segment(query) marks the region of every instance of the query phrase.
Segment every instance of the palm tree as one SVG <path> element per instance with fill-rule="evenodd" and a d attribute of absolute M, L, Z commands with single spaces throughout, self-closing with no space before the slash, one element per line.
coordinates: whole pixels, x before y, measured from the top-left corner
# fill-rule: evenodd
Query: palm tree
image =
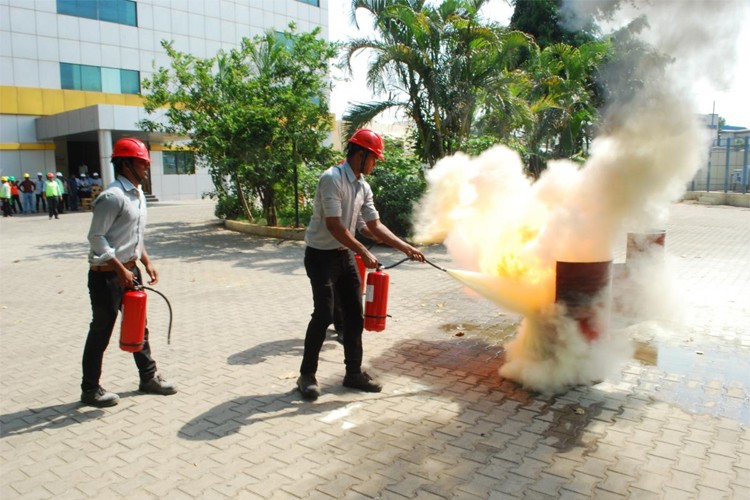
<path fill-rule="evenodd" d="M 501 77 L 509 62 L 519 61 L 513 50 L 530 43 L 530 39 L 517 32 L 509 32 L 492 23 L 482 22 L 478 12 L 488 0 L 447 0 L 434 7 L 422 0 L 352 0 L 352 20 L 356 9 L 365 9 L 371 14 L 377 37 L 349 40 L 343 59 L 347 65 L 359 51 L 369 50 L 373 55 L 366 82 L 375 95 L 386 95 L 384 100 L 355 104 L 349 108 L 344 117 L 351 131 L 367 123 L 386 110 L 397 108 L 414 122 L 420 156 L 431 165 L 444 156 L 459 150 L 471 132 L 477 111 L 479 93 Z"/>

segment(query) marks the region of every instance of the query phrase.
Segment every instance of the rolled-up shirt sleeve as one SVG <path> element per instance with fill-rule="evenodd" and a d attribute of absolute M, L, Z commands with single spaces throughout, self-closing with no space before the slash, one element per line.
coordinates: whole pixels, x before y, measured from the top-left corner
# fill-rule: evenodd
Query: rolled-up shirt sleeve
<path fill-rule="evenodd" d="M 109 192 L 104 192 L 95 199 L 95 208 L 93 212 L 93 217 L 88 235 L 91 251 L 90 262 L 94 265 L 101 265 L 115 257 L 116 251 L 107 239 L 106 235 L 113 223 L 122 208 L 123 201 Z"/>
<path fill-rule="evenodd" d="M 373 193 L 369 184 L 365 184 L 366 187 L 365 190 L 364 202 L 361 209 L 360 216 L 362 220 L 366 223 L 375 220 L 379 219 L 379 213 L 375 207 L 373 197 Z"/>
<path fill-rule="evenodd" d="M 320 192 L 322 209 L 324 218 L 331 217 L 342 217 L 342 207 L 341 186 L 336 184 L 336 180 L 331 172 L 320 177 L 318 189 Z M 340 176 L 339 178 L 339 183 L 340 185 Z"/>

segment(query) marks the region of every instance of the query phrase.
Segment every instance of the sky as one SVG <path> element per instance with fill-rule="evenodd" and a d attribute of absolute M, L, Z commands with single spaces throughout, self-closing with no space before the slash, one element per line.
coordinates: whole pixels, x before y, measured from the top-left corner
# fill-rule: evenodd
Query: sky
<path fill-rule="evenodd" d="M 745 53 L 740 52 L 734 68 L 734 74 L 729 76 L 730 84 L 724 89 L 712 88 L 707 82 L 697 82 L 693 87 L 693 95 L 699 113 L 711 113 L 715 105 L 715 112 L 727 120 L 727 124 L 750 127 L 750 9 L 744 9 L 746 20 L 736 45 Z M 339 119 L 351 102 L 366 102 L 373 99 L 365 83 L 367 56 L 361 53 L 353 59 L 353 74 L 350 81 L 343 81 L 344 73 L 334 72 L 334 85 L 331 100 L 331 109 Z M 329 32 L 331 41 L 344 41 L 352 37 L 367 36 L 372 33 L 369 22 L 364 14 L 358 14 L 361 31 L 351 24 L 349 11 L 351 0 L 329 0 Z M 490 0 L 483 11 L 486 16 L 506 25 L 514 9 L 504 0 Z M 378 120 L 385 123 L 394 120 L 393 116 L 384 116 Z"/>

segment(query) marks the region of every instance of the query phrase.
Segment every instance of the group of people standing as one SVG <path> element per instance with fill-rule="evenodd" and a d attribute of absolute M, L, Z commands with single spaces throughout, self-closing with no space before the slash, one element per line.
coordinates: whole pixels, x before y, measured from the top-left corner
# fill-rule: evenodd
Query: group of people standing
<path fill-rule="evenodd" d="M 32 180 L 29 173 L 24 173 L 22 181 L 18 182 L 14 176 L 3 176 L 0 191 L 0 198 L 2 205 L 3 217 L 9 217 L 16 213 L 37 213 L 41 210 L 48 212 L 50 219 L 57 218 L 66 210 L 77 211 L 80 199 L 91 197 L 93 186 L 103 186 L 98 173 L 93 173 L 90 178 L 86 173 L 82 173 L 77 177 L 71 177 L 66 180 L 61 172 L 47 174 L 45 179 L 42 173 L 38 172 L 36 181 Z"/>

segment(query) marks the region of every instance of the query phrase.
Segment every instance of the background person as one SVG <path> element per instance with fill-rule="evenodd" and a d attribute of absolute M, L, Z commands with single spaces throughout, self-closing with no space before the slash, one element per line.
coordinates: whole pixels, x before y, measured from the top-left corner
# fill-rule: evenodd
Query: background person
<path fill-rule="evenodd" d="M 425 261 L 422 252 L 398 238 L 379 219 L 379 215 L 374 206 L 372 190 L 365 179 L 373 170 L 378 159 L 383 160 L 383 139 L 370 129 L 360 129 L 348 140 L 346 161 L 328 169 L 321 175 L 316 191 L 312 217 L 305 236 L 306 247 L 304 265 L 312 287 L 314 309 L 306 331 L 303 357 L 297 387 L 305 399 L 314 400 L 321 394 L 316 378 L 320 351 L 324 342 L 327 328 L 334 320 L 334 294 L 340 303 L 343 316 L 343 342 L 346 371 L 343 386 L 369 392 L 379 392 L 383 387 L 361 369 L 363 354 L 362 340 L 363 316 L 359 274 L 353 254 L 359 254 L 367 268 L 375 268 L 378 262 L 365 246 L 353 237 L 360 216 L 374 238 L 403 252 L 413 260 Z"/>
<path fill-rule="evenodd" d="M 16 178 L 13 175 L 8 178 L 11 189 L 11 206 L 14 213 L 23 213 L 23 208 L 20 199 L 20 192 Z"/>
<path fill-rule="evenodd" d="M 116 178 L 94 201 L 92 219 L 88 237 L 90 243 L 88 285 L 92 309 L 92 318 L 84 349 L 82 363 L 81 402 L 98 407 L 115 406 L 119 401 L 119 395 L 106 390 L 100 385 L 103 357 L 110 340 L 125 290 L 134 288 L 137 282 L 142 283 L 140 270 L 136 264 L 139 259 L 149 277 L 149 286 L 158 283 L 158 273 L 150 259 L 143 242 L 146 219 L 146 201 L 140 186 L 146 175 L 150 164 L 150 155 L 144 143 L 134 138 L 123 138 L 114 143 L 112 157 Z M 152 357 L 146 328 L 143 349 L 132 354 L 139 373 L 139 391 L 152 394 L 171 395 L 177 392 L 176 387 L 162 378 Z"/>
<path fill-rule="evenodd" d="M 55 175 L 50 171 L 47 175 L 47 179 L 44 184 L 44 196 L 48 209 L 49 219 L 51 220 L 54 215 L 54 219 L 59 219 L 59 215 L 58 208 L 61 200 L 60 189 L 60 183 L 55 179 Z"/>
<path fill-rule="evenodd" d="M 68 201 L 66 185 L 64 177 L 62 172 L 57 172 L 56 177 L 60 190 L 60 198 L 58 204 L 58 210 L 59 214 L 63 214 L 66 209 L 68 209 Z"/>
<path fill-rule="evenodd" d="M 45 181 L 42 173 L 38 171 L 37 175 L 36 188 L 35 192 L 36 200 L 36 212 L 40 212 L 40 203 L 42 207 L 42 211 L 47 211 L 46 199 L 44 193 L 45 185 Z"/>
<path fill-rule="evenodd" d="M 0 187 L 0 201 L 2 204 L 2 209 L 3 217 L 12 217 L 12 211 L 10 203 L 11 201 L 11 189 L 8 177 L 2 175 L 1 180 L 2 184 Z"/>
<path fill-rule="evenodd" d="M 30 214 L 34 212 L 34 194 L 36 190 L 36 183 L 30 179 L 30 174 L 24 173 L 24 180 L 20 183 L 19 188 L 21 192 L 22 198 L 23 212 Z"/>

